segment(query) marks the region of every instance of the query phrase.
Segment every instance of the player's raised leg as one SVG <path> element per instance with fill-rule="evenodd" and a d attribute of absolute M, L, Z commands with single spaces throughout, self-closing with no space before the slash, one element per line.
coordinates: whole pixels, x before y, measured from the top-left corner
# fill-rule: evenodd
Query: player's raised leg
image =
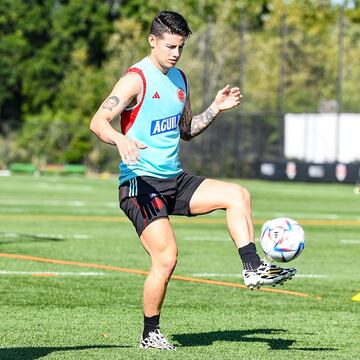
<path fill-rule="evenodd" d="M 190 201 L 190 211 L 192 215 L 205 214 L 218 209 L 225 209 L 227 224 L 230 235 L 238 249 L 243 265 L 243 271 L 244 281 L 247 286 L 251 288 L 258 287 L 262 285 L 275 285 L 280 284 L 295 275 L 296 269 L 284 269 L 260 259 L 256 251 L 252 216 L 251 199 L 250 193 L 243 187 L 237 184 L 211 179 L 207 179 L 202 182 L 194 193 Z"/>
<path fill-rule="evenodd" d="M 224 209 L 226 212 L 226 217 L 229 233 L 238 248 L 243 247 L 254 241 L 254 236 L 250 193 L 243 187 L 236 184 L 210 179 L 205 179 L 199 186 L 194 193 L 190 201 L 190 208 L 191 214 L 195 215 L 204 214 L 219 209 Z"/>
<path fill-rule="evenodd" d="M 177 259 L 177 247 L 175 237 L 171 226 L 169 222 L 168 218 L 160 218 L 155 220 L 146 227 L 142 233 L 140 238 L 143 246 L 149 255 L 151 260 L 151 265 L 150 272 L 144 284 L 144 328 L 140 345 L 141 348 L 154 348 L 168 350 L 175 350 L 174 346 L 170 344 L 160 331 L 160 314 L 161 308 L 165 295 L 168 282 L 175 268 Z"/>

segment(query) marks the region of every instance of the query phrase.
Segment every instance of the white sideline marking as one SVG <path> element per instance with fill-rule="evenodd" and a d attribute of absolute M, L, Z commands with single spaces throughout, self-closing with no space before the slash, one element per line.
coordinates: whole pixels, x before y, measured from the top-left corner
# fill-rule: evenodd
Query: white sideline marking
<path fill-rule="evenodd" d="M 64 272 L 44 271 L 10 271 L 0 270 L 0 275 L 33 275 L 50 274 L 55 275 L 76 276 L 102 276 L 106 274 L 102 272 Z"/>
<path fill-rule="evenodd" d="M 194 273 L 196 274 L 192 274 L 192 276 L 197 277 L 224 277 L 235 278 L 242 277 L 242 275 L 241 273 L 237 274 L 230 274 L 212 273 Z M 325 278 L 329 277 L 327 275 L 313 274 L 296 274 L 295 277 L 300 278 Z"/>
<path fill-rule="evenodd" d="M 356 239 L 341 239 L 340 242 L 342 244 L 353 244 L 360 245 L 360 240 Z"/>

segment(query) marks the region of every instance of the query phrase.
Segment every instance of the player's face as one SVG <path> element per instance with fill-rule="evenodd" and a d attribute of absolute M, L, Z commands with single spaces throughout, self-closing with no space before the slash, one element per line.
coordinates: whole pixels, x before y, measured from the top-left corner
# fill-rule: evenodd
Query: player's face
<path fill-rule="evenodd" d="M 183 36 L 175 34 L 165 33 L 161 38 L 153 35 L 149 35 L 149 42 L 152 49 L 151 57 L 160 68 L 165 71 L 176 65 L 180 58 L 185 44 L 185 39 Z"/>

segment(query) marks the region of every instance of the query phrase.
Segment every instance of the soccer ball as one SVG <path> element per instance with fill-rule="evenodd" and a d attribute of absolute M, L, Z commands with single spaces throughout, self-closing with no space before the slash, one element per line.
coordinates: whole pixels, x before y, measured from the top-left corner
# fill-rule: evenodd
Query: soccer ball
<path fill-rule="evenodd" d="M 280 218 L 276 218 L 268 221 L 262 226 L 260 241 L 263 250 L 267 256 L 276 261 L 283 262 L 287 262 L 296 258 L 302 251 L 304 247 L 304 232 L 301 226 L 293 219 L 284 217 Z"/>

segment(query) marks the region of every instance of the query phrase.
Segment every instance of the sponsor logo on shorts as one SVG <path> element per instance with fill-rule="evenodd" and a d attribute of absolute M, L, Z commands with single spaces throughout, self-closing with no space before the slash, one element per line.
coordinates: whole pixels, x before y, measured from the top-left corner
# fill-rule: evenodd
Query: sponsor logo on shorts
<path fill-rule="evenodd" d="M 180 114 L 177 115 L 162 119 L 154 120 L 151 122 L 151 136 L 171 131 L 177 128 L 179 123 L 180 118 Z"/>

